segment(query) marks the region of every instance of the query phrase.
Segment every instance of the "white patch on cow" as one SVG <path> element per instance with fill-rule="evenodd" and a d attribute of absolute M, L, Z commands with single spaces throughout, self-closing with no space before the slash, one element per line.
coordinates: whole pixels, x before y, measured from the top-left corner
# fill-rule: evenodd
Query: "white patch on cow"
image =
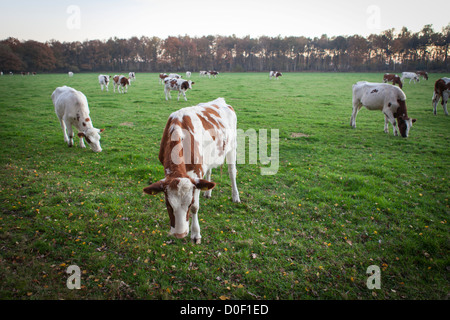
<path fill-rule="evenodd" d="M 194 190 L 194 186 L 189 178 L 179 178 L 177 188 L 178 189 L 174 190 L 167 188 L 166 192 L 168 200 L 173 210 L 173 213 L 175 217 L 175 228 L 171 227 L 171 233 L 177 237 L 182 238 L 188 234 L 189 228 L 189 222 L 187 219 L 188 211 L 190 206 L 193 201 Z"/>

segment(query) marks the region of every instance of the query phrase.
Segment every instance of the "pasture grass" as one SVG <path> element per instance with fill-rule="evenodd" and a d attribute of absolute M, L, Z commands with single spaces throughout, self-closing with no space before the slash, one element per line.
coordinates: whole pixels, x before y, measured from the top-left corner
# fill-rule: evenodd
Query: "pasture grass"
<path fill-rule="evenodd" d="M 176 93 L 168 103 L 156 74 L 139 74 L 126 94 L 100 91 L 96 74 L 50 75 L 1 77 L 0 113 L 0 180 L 0 299 L 226 299 L 447 299 L 449 290 L 448 274 L 449 262 L 448 196 L 449 120 L 439 106 L 437 117 L 432 114 L 431 99 L 434 81 L 443 75 L 432 74 L 429 81 L 404 85 L 409 115 L 418 119 L 406 140 L 383 132 L 384 118 L 381 113 L 362 109 L 358 116 L 356 130 L 350 127 L 352 83 L 362 80 L 381 82 L 382 74 L 287 73 L 278 81 L 270 81 L 267 73 L 221 73 L 217 79 L 201 78 L 194 72 L 194 89 L 187 92 L 188 102 L 176 100 Z M 212 100 L 222 96 L 237 112 L 239 129 L 269 129 L 279 129 L 279 168 L 275 175 L 261 176 L 262 163 L 238 165 L 238 186 L 242 203 L 231 202 L 231 189 L 226 167 L 213 171 L 213 180 L 218 183 L 210 199 L 201 198 L 199 215 L 203 238 L 201 246 L 192 244 L 188 238 L 180 240 L 168 237 L 169 223 L 162 195 L 148 196 L 141 189 L 163 177 L 163 168 L 158 159 L 160 139 L 169 114 L 181 108 Z M 103 152 L 97 154 L 79 147 L 77 138 L 73 149 L 66 146 L 50 97 L 55 87 L 67 85 L 86 93 L 94 126 L 105 129 L 101 141 Z M 71 265 L 78 265 L 82 272 L 80 290 L 68 290 L 66 268 Z M 368 290 L 366 269 L 373 264 L 381 268 L 381 290 Z"/>

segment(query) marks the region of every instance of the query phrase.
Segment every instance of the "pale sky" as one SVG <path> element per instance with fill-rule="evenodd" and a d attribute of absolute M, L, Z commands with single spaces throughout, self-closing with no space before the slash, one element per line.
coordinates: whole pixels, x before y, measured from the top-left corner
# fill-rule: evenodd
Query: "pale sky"
<path fill-rule="evenodd" d="M 450 0 L 421 1 L 413 0 L 355 0 L 339 1 L 317 0 L 161 0 L 68 0 L 0 0 L 0 40 L 12 37 L 22 40 L 35 40 L 43 42 L 53 39 L 61 41 L 107 40 L 112 37 L 125 38 L 147 36 L 157 36 L 164 39 L 170 36 L 186 35 L 200 37 L 204 35 L 229 35 L 258 37 L 263 35 L 272 36 L 294 36 L 319 37 L 323 34 L 330 36 L 345 36 L 357 34 L 367 36 L 372 33 L 378 34 L 386 29 L 395 28 L 398 32 L 404 26 L 413 32 L 419 31 L 427 24 L 432 24 L 435 31 L 439 31 L 450 23 Z"/>

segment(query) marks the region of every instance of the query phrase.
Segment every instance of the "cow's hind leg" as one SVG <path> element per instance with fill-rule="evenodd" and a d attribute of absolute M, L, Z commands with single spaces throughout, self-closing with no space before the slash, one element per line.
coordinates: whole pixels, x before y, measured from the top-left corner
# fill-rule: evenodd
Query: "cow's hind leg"
<path fill-rule="evenodd" d="M 362 106 L 361 102 L 356 100 L 354 100 L 353 103 L 353 108 L 350 125 L 351 126 L 354 128 L 356 128 L 356 118 L 358 113 Z"/>

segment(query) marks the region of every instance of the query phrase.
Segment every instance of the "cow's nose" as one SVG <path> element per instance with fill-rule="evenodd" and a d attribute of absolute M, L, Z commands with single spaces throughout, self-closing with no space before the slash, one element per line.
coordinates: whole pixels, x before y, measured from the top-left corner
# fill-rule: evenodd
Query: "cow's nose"
<path fill-rule="evenodd" d="M 174 235 L 177 239 L 181 239 L 187 236 L 188 232 L 187 231 L 181 234 L 179 234 L 175 233 Z"/>

